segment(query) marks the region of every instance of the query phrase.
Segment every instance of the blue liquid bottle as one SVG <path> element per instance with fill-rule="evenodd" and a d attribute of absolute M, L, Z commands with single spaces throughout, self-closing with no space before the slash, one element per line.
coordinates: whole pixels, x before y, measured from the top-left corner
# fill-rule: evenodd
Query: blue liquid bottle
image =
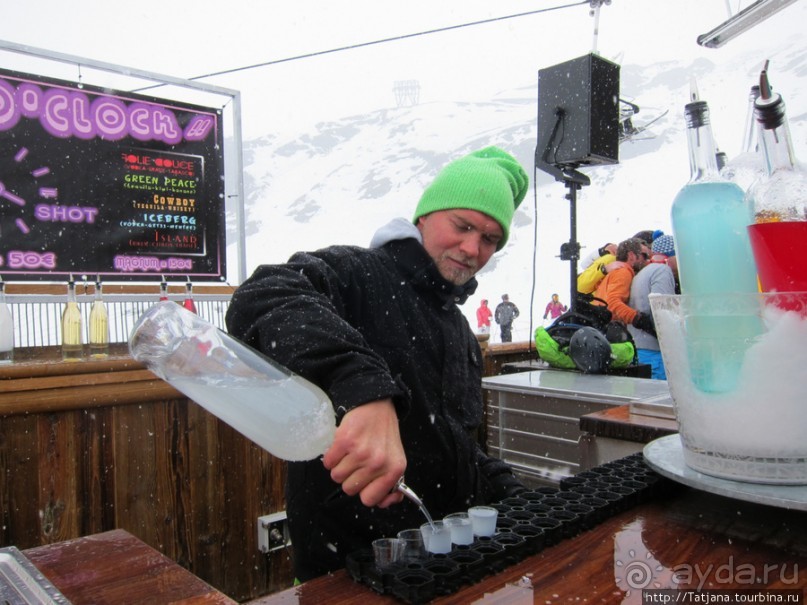
<path fill-rule="evenodd" d="M 746 228 L 753 222 L 752 210 L 740 186 L 721 177 L 718 170 L 707 102 L 699 100 L 693 86 L 692 100 L 685 108 L 691 175 L 691 179 L 680 191 L 673 202 L 671 219 L 676 246 L 682 295 L 688 295 L 684 298 L 687 338 L 686 342 L 693 382 L 700 391 L 715 393 L 730 392 L 736 387 L 746 349 L 761 332 L 761 325 L 756 314 L 757 301 L 751 295 L 758 292 L 756 268 Z"/>

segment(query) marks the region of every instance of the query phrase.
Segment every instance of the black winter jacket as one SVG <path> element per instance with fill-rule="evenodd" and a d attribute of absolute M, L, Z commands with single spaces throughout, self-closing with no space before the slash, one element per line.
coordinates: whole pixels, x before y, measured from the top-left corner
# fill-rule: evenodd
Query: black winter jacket
<path fill-rule="evenodd" d="M 389 397 L 395 401 L 407 463 L 406 479 L 435 519 L 475 504 L 494 502 L 521 488 L 507 465 L 482 453 L 474 434 L 482 419 L 481 354 L 477 340 L 457 305 L 463 303 L 476 286 L 475 280 L 459 288 L 444 280 L 420 243 L 414 239 L 394 240 L 377 249 L 337 246 L 315 252 L 295 254 L 286 265 L 262 266 L 235 292 L 226 319 L 230 333 L 319 386 L 330 396 L 339 418 L 357 405 Z M 344 566 L 344 556 L 380 537 L 393 537 L 399 530 L 418 527 L 426 518 L 408 501 L 385 510 L 363 507 L 358 497 L 347 497 L 318 460 L 289 463 L 286 495 L 296 574 L 302 581 Z"/>

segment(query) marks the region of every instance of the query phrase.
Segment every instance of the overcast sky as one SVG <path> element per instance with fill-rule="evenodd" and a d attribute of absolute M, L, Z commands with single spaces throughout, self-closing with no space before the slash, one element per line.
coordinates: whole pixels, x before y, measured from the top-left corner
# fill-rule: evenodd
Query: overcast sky
<path fill-rule="evenodd" d="M 396 80 L 417 80 L 421 87 L 420 102 L 484 100 L 513 87 L 533 85 L 539 69 L 591 52 L 594 48 L 594 23 L 589 4 L 555 0 L 397 0 L 303 0 L 282 3 L 271 0 L 247 0 L 175 2 L 144 0 L 135 3 L 110 0 L 2 0 L 1 40 L 183 78 L 404 36 L 401 40 L 275 64 L 202 80 L 242 91 L 244 136 L 248 138 L 288 128 L 303 128 L 320 121 L 396 106 L 391 88 Z M 807 2 L 799 2 L 770 19 L 758 33 L 746 34 L 720 50 L 700 48 L 694 39 L 727 18 L 728 10 L 748 5 L 751 0 L 614 0 L 600 10 L 597 52 L 620 63 L 648 63 L 703 56 L 716 63 L 767 35 L 794 36 L 807 16 Z M 57 76 L 92 81 L 91 72 L 72 66 L 59 66 Z M 29 61 L 14 53 L 0 53 L 4 67 L 30 70 Z M 497 21 L 419 36 L 411 34 L 493 19 Z M 556 10 L 507 19 L 499 18 L 566 6 Z"/>

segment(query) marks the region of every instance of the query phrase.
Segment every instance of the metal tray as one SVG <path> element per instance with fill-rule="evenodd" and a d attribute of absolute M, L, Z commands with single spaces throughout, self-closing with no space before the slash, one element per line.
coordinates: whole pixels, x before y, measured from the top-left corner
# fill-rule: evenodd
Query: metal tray
<path fill-rule="evenodd" d="M 70 605 L 68 599 L 14 546 L 0 548 L 0 603 L 11 605 Z"/>
<path fill-rule="evenodd" d="M 649 467 L 663 476 L 688 486 L 708 492 L 736 499 L 788 509 L 807 510 L 807 486 L 792 486 L 772 485 L 734 481 L 715 477 L 701 473 L 687 466 L 684 460 L 683 448 L 678 433 L 660 438 L 646 445 L 643 451 L 645 460 Z"/>

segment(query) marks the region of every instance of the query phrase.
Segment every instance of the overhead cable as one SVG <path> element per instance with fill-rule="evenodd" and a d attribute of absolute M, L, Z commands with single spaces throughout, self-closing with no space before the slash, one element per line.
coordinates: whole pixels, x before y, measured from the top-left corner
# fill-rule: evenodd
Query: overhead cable
<path fill-rule="evenodd" d="M 487 19 L 456 25 L 449 26 L 413 33 L 360 43 L 273 60 L 209 73 L 187 78 L 189 80 L 196 80 L 235 73 L 242 71 L 310 58 L 376 45 L 392 42 L 464 28 L 482 25 L 505 20 L 524 17 L 568 8 L 581 5 L 589 4 L 591 0 L 581 0 L 573 3 L 526 12 Z M 139 90 L 154 88 L 150 86 Z"/>

